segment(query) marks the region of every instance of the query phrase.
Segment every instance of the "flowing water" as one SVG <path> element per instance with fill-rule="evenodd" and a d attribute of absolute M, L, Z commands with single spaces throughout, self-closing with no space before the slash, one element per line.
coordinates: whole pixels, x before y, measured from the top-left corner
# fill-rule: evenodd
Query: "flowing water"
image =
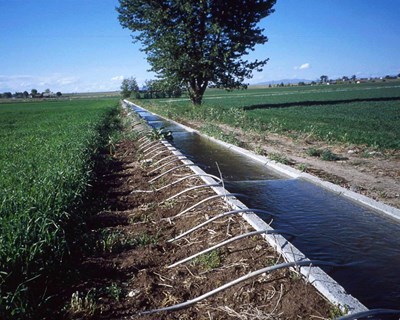
<path fill-rule="evenodd" d="M 296 236 L 289 240 L 310 259 L 324 260 L 340 263 L 353 263 L 348 267 L 325 271 L 349 292 L 369 308 L 400 308 L 400 275 L 398 271 L 400 264 L 400 223 L 382 214 L 301 179 L 289 179 L 251 159 L 221 146 L 194 133 L 189 133 L 177 126 L 138 108 L 133 108 L 154 128 L 165 128 L 173 133 L 173 145 L 205 171 L 218 176 L 221 170 L 226 189 L 232 192 L 242 193 L 247 196 L 239 199 L 250 208 L 262 209 L 274 214 L 272 226 L 277 229 L 282 229 Z M 269 222 L 272 216 L 259 216 Z"/>

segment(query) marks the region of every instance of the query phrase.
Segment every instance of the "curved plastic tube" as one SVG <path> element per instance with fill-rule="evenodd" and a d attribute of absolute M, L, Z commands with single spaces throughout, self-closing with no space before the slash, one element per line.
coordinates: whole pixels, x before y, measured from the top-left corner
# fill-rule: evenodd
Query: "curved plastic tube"
<path fill-rule="evenodd" d="M 163 201 L 164 202 L 169 201 L 185 193 L 196 189 L 210 187 L 215 187 L 220 186 L 220 183 L 215 183 L 217 184 L 206 184 L 194 186 L 186 189 L 170 197 Z"/>
<path fill-rule="evenodd" d="M 149 183 L 152 183 L 165 175 L 173 171 L 183 167 L 193 166 L 196 164 L 192 163 L 189 163 L 191 164 L 186 164 L 180 165 L 170 169 L 159 175 L 150 180 L 149 179 Z"/>
<path fill-rule="evenodd" d="M 366 311 L 348 315 L 338 318 L 335 319 L 338 320 L 349 320 L 360 319 L 368 317 L 374 315 L 387 315 L 392 314 L 396 315 L 396 314 L 400 315 L 400 310 L 386 309 L 372 309 L 367 311 Z"/>
<path fill-rule="evenodd" d="M 192 255 L 177 262 L 168 266 L 167 268 L 172 268 L 176 266 L 189 261 L 201 255 L 229 244 L 240 239 L 264 233 L 269 234 L 279 234 L 284 233 L 284 231 L 278 230 L 261 230 L 257 231 L 254 231 L 239 235 L 223 241 L 217 244 L 202 251 Z"/>
<path fill-rule="evenodd" d="M 152 144 L 152 143 L 157 142 L 159 141 L 156 141 L 148 139 L 149 140 L 147 140 L 138 146 L 138 151 L 140 151 L 145 148 L 146 148 Z"/>
<path fill-rule="evenodd" d="M 238 193 L 229 193 L 227 194 L 217 195 L 211 196 L 202 200 L 188 208 L 184 210 L 178 214 L 172 217 L 169 218 L 172 219 L 180 216 L 195 208 L 203 203 L 216 198 L 225 197 L 246 196 L 245 195 Z"/>
<path fill-rule="evenodd" d="M 181 160 L 187 159 L 186 157 L 182 156 L 182 158 L 177 158 L 173 160 L 169 161 L 166 163 L 154 169 L 147 173 L 150 174 L 165 167 L 166 166 L 172 163 L 177 162 Z"/>
<path fill-rule="evenodd" d="M 186 157 L 182 155 L 178 155 L 172 154 L 172 155 L 165 157 L 159 160 L 153 164 L 151 164 L 151 167 L 153 167 L 166 160 L 174 157 L 183 157 L 187 158 Z"/>
<path fill-rule="evenodd" d="M 155 309 L 147 311 L 140 312 L 139 315 L 143 315 L 156 313 L 164 311 L 172 311 L 181 309 L 192 305 L 196 303 L 212 296 L 218 293 L 239 283 L 264 273 L 268 273 L 280 269 L 298 266 L 324 265 L 333 266 L 340 266 L 337 264 L 323 261 L 315 260 L 306 260 L 304 261 L 298 261 L 278 264 L 273 266 L 271 266 L 254 271 L 246 275 L 225 284 L 196 298 L 189 300 L 185 302 L 174 305 L 167 307 Z"/>
<path fill-rule="evenodd" d="M 160 147 L 160 146 L 164 146 L 160 143 L 161 142 L 157 140 L 155 144 L 151 144 L 147 147 L 143 148 L 142 153 L 142 154 L 146 155 L 145 154 L 153 149 L 156 149 Z"/>
<path fill-rule="evenodd" d="M 139 137 L 138 142 L 140 142 L 145 139 L 147 139 L 146 143 L 147 142 L 151 140 L 147 138 L 149 137 L 144 136 L 140 138 Z"/>
<path fill-rule="evenodd" d="M 174 185 L 183 181 L 187 179 L 194 178 L 202 176 L 213 178 L 214 180 L 222 182 L 220 181 L 223 181 L 219 178 L 213 175 L 209 174 L 193 174 L 191 175 L 185 176 L 175 181 L 157 189 L 156 190 L 156 191 L 160 191 L 164 189 Z"/>
<path fill-rule="evenodd" d="M 162 143 L 160 146 L 155 145 L 145 150 L 147 150 L 145 153 L 143 150 L 143 156 L 146 157 L 152 154 L 153 153 L 166 148 Z"/>
<path fill-rule="evenodd" d="M 151 161 L 156 157 L 163 154 L 167 153 L 171 153 L 171 151 L 177 150 L 175 149 L 166 149 L 168 150 L 164 150 L 156 154 L 151 158 L 150 159 Z"/>
<path fill-rule="evenodd" d="M 264 210 L 254 209 L 240 209 L 236 210 L 230 211 L 223 213 L 214 216 L 202 223 L 186 231 L 172 239 L 171 239 L 166 242 L 172 242 L 177 240 L 195 231 L 217 219 L 222 218 L 226 216 L 241 213 L 246 213 L 250 212 L 257 213 L 263 213 L 271 215 L 273 215 Z"/>

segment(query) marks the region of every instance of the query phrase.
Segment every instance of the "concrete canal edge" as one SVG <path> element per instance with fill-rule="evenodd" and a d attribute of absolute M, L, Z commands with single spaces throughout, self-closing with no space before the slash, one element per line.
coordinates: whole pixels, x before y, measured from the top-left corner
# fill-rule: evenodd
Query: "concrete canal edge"
<path fill-rule="evenodd" d="M 310 267 L 301 267 L 299 271 L 319 292 L 333 304 L 342 310 L 351 314 L 369 310 L 365 306 L 354 297 L 346 292 L 344 288 L 340 285 L 319 267 L 312 266 Z M 261 157 L 247 150 L 229 144 L 207 136 L 193 129 L 166 118 L 153 113 L 124 99 L 125 104 L 137 107 L 152 114 L 160 117 L 177 125 L 190 132 L 194 132 L 219 144 L 259 161 L 264 160 L 265 165 L 280 173 L 287 175 L 293 178 L 300 178 L 307 179 L 303 176 L 301 172 L 290 167 L 279 164 L 264 157 Z M 277 234 L 264 234 L 263 237 L 276 251 L 282 255 L 287 262 L 291 262 L 304 260 L 308 260 L 306 256 L 281 235 Z M 274 230 L 269 225 L 254 213 L 242 213 L 240 214 L 256 231 L 265 230 Z M 235 197 L 226 197 L 224 200 L 231 206 L 233 210 L 249 208 Z M 222 187 L 212 187 L 216 194 L 221 195 L 230 193 Z M 183 155 L 173 147 L 167 141 L 163 141 L 164 145 L 168 147 L 174 155 Z M 199 166 L 191 166 L 189 167 L 195 174 L 206 174 Z M 212 184 L 217 183 L 213 178 L 201 176 L 201 179 L 206 183 Z M 185 164 L 192 164 L 193 162 L 184 159 L 180 160 Z M 314 182 L 311 178 L 306 180 Z"/>

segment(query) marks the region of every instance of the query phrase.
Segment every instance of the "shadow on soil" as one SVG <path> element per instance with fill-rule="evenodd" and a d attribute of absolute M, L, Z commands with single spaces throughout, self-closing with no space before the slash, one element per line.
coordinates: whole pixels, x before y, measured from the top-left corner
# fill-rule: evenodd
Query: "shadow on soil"
<path fill-rule="evenodd" d="M 351 103 L 360 102 L 373 102 L 392 101 L 396 101 L 400 100 L 400 97 L 386 97 L 384 98 L 378 98 L 356 99 L 337 100 L 323 101 L 305 101 L 293 102 L 273 104 L 261 104 L 245 106 L 244 105 L 243 110 L 267 109 L 286 108 L 296 106 L 306 106 L 327 105 L 331 105 Z"/>

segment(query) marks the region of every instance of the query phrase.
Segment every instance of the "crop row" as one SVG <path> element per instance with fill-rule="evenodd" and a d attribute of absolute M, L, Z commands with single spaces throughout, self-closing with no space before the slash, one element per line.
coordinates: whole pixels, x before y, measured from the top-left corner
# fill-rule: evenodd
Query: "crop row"
<path fill-rule="evenodd" d="M 0 106 L 0 188 L 1 192 L 0 217 L 0 318 L 14 317 L 27 317 L 32 300 L 40 303 L 39 296 L 45 296 L 45 287 L 42 292 L 37 292 L 45 274 L 51 269 L 57 268 L 66 252 L 66 225 L 76 219 L 74 215 L 78 213 L 92 176 L 95 156 L 104 141 L 104 134 L 118 126 L 113 119 L 116 109 L 116 100 L 87 100 L 83 101 L 44 102 L 4 104 Z"/>
<path fill-rule="evenodd" d="M 164 100 L 140 101 L 141 104 L 166 116 L 177 120 L 184 119 L 223 123 L 247 130 L 252 130 L 265 134 L 269 132 L 311 134 L 315 137 L 330 142 L 341 142 L 353 144 L 360 144 L 383 149 L 400 149 L 400 129 L 398 125 L 400 112 L 400 86 L 394 85 L 380 86 L 338 86 L 332 89 L 327 86 L 314 88 L 309 86 L 305 89 L 300 87 L 264 89 L 255 89 L 227 93 L 222 91 L 211 91 L 201 107 L 195 108 L 183 100 L 168 102 Z"/>

